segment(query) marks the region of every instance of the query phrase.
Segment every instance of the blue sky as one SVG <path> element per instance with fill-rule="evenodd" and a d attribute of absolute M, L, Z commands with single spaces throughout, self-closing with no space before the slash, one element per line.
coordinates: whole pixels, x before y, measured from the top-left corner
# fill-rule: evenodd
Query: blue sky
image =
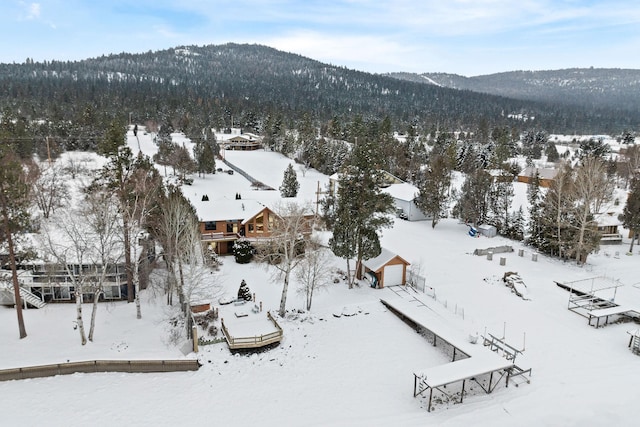
<path fill-rule="evenodd" d="M 113 53 L 127 52 L 136 53 L 184 45 L 222 44 L 229 42 L 262 44 L 332 64 L 375 73 L 395 71 L 455 73 L 470 76 L 517 70 L 535 70 L 583 67 L 640 68 L 640 3 L 636 0 L 397 0 L 136 0 L 41 0 L 34 2 L 19 0 L 1 0 L 0 5 L 0 62 L 22 62 L 29 58 L 36 60 L 76 60 Z"/>

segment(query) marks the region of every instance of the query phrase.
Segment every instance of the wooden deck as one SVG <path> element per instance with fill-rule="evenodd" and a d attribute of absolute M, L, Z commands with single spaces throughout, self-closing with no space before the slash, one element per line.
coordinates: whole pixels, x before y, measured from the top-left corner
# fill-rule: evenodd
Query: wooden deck
<path fill-rule="evenodd" d="M 248 316 L 237 316 L 232 325 L 226 325 L 224 319 L 221 319 L 222 331 L 230 350 L 237 350 L 258 349 L 273 344 L 279 343 L 283 337 L 283 331 L 277 322 L 268 311 L 265 319 L 264 317 L 256 318 L 244 318 Z"/>

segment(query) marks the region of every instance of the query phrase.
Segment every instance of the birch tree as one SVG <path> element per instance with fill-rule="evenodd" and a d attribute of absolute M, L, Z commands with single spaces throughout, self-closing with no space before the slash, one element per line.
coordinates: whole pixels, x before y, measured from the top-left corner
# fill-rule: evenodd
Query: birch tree
<path fill-rule="evenodd" d="M 121 241 L 121 224 L 117 209 L 117 200 L 109 193 L 102 191 L 97 191 L 92 193 L 88 193 L 85 198 L 85 203 L 80 212 L 89 229 L 93 250 L 91 256 L 92 262 L 97 270 L 94 280 L 94 294 L 90 325 L 88 337 L 89 341 L 93 341 L 95 329 L 95 323 L 99 300 L 104 291 L 104 287 L 109 269 L 117 268 L 118 263 L 123 259 L 124 253 Z"/>
<path fill-rule="evenodd" d="M 161 180 L 156 170 L 151 164 L 148 157 L 139 154 L 134 164 L 134 170 L 126 186 L 127 190 L 121 203 L 123 222 L 128 224 L 136 237 L 129 249 L 133 249 L 133 259 L 128 266 L 132 271 L 133 287 L 135 294 L 136 315 L 138 319 L 142 319 L 140 299 L 140 257 L 147 254 L 139 254 L 140 242 L 150 224 L 149 220 L 154 211 L 158 209 L 158 198 L 161 192 L 162 185 Z"/>
<path fill-rule="evenodd" d="M 137 236 L 147 227 L 149 214 L 156 208 L 156 198 L 161 187 L 161 179 L 148 158 L 140 153 L 135 158 L 129 147 L 120 144 L 110 152 L 109 162 L 104 166 L 99 175 L 90 188 L 98 187 L 113 192 L 118 201 L 122 224 L 122 237 L 124 248 L 124 259 L 127 276 L 127 296 L 128 302 L 136 302 L 137 317 L 141 319 L 141 312 L 139 296 L 136 288 L 139 286 L 138 241 Z M 132 248 L 134 252 L 132 261 Z"/>
<path fill-rule="evenodd" d="M 82 304 L 84 295 L 90 288 L 91 280 L 84 266 L 89 263 L 91 248 L 91 239 L 73 213 L 65 214 L 61 211 L 55 222 L 55 226 L 49 223 L 45 224 L 41 227 L 40 242 L 40 248 L 44 253 L 44 261 L 52 264 L 53 269 L 59 268 L 65 271 L 67 278 L 74 289 L 74 296 L 76 308 L 76 327 L 79 332 L 82 346 L 87 343 L 87 339 L 84 326 Z"/>
<path fill-rule="evenodd" d="M 306 252 L 303 260 L 296 271 L 295 276 L 300 284 L 298 292 L 304 295 L 305 299 L 305 306 L 307 311 L 311 310 L 312 303 L 314 294 L 328 285 L 331 278 L 331 266 L 329 254 L 317 242 L 311 241 L 307 246 Z"/>
<path fill-rule="evenodd" d="M 278 217 L 274 219 L 270 237 L 266 240 L 257 245 L 259 259 L 267 262 L 275 268 L 283 280 L 283 286 L 279 310 L 279 316 L 284 317 L 286 313 L 286 305 L 291 273 L 304 258 L 306 240 L 306 236 L 310 230 L 310 225 L 304 214 L 312 211 L 299 203 L 292 202 L 280 205 L 276 210 Z"/>

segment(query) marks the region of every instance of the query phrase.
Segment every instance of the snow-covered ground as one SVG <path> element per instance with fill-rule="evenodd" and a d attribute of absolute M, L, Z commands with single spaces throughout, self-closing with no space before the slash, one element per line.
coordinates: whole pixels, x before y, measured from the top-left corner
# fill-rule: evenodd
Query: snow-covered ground
<path fill-rule="evenodd" d="M 0 412 L 3 425 L 96 426 L 126 425 L 321 426 L 446 426 L 635 425 L 640 358 L 629 352 L 627 331 L 639 327 L 631 323 L 611 325 L 598 329 L 588 326 L 586 319 L 566 309 L 569 295 L 553 281 L 571 281 L 601 275 L 611 276 L 627 286 L 618 289 L 615 301 L 640 308 L 640 291 L 637 287 L 640 252 L 627 257 L 628 239 L 620 246 L 605 246 L 582 267 L 541 256 L 533 262 L 531 249 L 502 238 L 470 238 L 465 225 L 453 220 L 444 220 L 433 230 L 429 221 L 413 222 L 397 220 L 392 228 L 383 231 L 382 244 L 421 269 L 430 289 L 416 296 L 463 338 L 476 333 L 503 336 L 515 347 L 526 349 L 516 362 L 525 369 L 532 368 L 531 384 L 500 386 L 489 395 L 474 388 L 461 404 L 439 404 L 428 414 L 425 397 L 413 398 L 413 372 L 448 362 L 448 357 L 387 310 L 378 300 L 395 295 L 391 289 L 376 290 L 364 285 L 349 290 L 342 280 L 317 293 L 310 313 L 297 313 L 304 305 L 304 298 L 295 292 L 298 284 L 292 282 L 288 302 L 290 316 L 279 320 L 285 334 L 280 346 L 258 354 L 232 355 L 224 344 L 202 346 L 199 353 L 184 355 L 166 339 L 168 315 L 161 292 L 153 288 L 144 292 L 143 320 L 135 320 L 135 305 L 124 302 L 101 304 L 95 341 L 82 347 L 73 326 L 75 314 L 73 305 L 50 305 L 42 310 L 30 310 L 25 313 L 28 338 L 19 341 L 14 309 L 0 308 L 0 368 L 78 360 L 122 358 L 198 358 L 204 366 L 197 372 L 162 374 L 82 374 L 0 383 Z M 260 264 L 239 265 L 227 256 L 213 280 L 233 296 L 243 278 L 266 310 L 278 310 L 282 282 Z M 277 189 L 289 159 L 264 151 L 226 153 L 230 161 Z M 240 175 L 215 174 L 202 179 L 195 177 L 189 191 L 233 197 L 237 191 L 253 191 Z M 500 280 L 506 271 L 518 272 L 527 288 L 529 300 L 523 300 L 510 291 Z M 309 170 L 306 178 L 298 174 L 303 199 L 314 200 L 318 180 L 327 178 Z M 512 244 L 514 252 L 494 255 L 492 260 L 472 254 L 474 249 Z M 337 268 L 346 268 L 344 260 L 334 260 Z M 453 384 L 449 390 L 458 391 L 461 385 Z M 149 141 L 141 137 L 142 150 Z M 503 256 L 507 265 L 498 263 Z"/>

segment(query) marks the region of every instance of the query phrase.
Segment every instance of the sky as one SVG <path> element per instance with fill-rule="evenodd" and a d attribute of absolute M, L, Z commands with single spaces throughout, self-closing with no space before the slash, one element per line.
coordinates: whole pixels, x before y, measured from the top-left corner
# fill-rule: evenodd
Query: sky
<path fill-rule="evenodd" d="M 412 72 L 443 72 L 471 76 L 518 70 L 542 70 L 581 67 L 640 69 L 640 3 L 635 0 L 390 0 L 135 0 L 41 0 L 34 2 L 19 0 L 1 0 L 0 5 L 0 63 L 22 63 L 28 58 L 35 60 L 78 60 L 121 52 L 138 53 L 180 46 L 234 43 L 261 44 L 331 64 L 373 73 L 401 71 Z"/>

